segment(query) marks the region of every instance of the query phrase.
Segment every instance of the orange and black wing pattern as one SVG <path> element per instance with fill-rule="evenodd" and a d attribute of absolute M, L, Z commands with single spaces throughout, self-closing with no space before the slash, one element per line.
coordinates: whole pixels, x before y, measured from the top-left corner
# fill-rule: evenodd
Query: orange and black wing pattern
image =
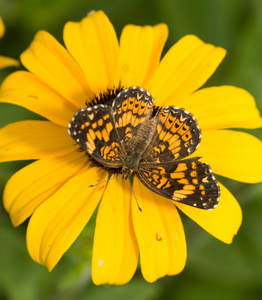
<path fill-rule="evenodd" d="M 208 164 L 198 161 L 199 158 L 195 157 L 176 161 L 170 163 L 162 163 L 154 165 L 147 165 L 141 166 L 137 175 L 140 181 L 148 188 L 154 192 L 169 199 L 198 208 L 205 209 L 212 209 L 216 207 L 218 203 L 220 194 L 220 189 Z"/>
<path fill-rule="evenodd" d="M 153 163 L 157 163 L 169 161 L 170 162 L 175 160 L 182 159 L 192 154 L 197 148 L 201 139 L 201 132 L 194 117 L 188 112 L 183 109 L 172 106 L 162 107 L 158 112 L 157 117 L 157 125 L 154 139 L 153 139 L 151 144 L 145 152 L 142 157 L 143 162 Z"/>
<path fill-rule="evenodd" d="M 103 104 L 99 104 L 94 106 L 79 110 L 75 115 L 69 125 L 68 128 L 69 133 L 76 142 L 92 157 L 102 165 L 113 168 L 119 168 L 123 166 L 124 157 L 115 127 L 114 120 L 111 107 Z"/>
<path fill-rule="evenodd" d="M 154 107 L 154 103 L 153 99 L 149 93 L 145 90 L 141 88 L 137 87 L 133 87 L 122 91 L 118 95 L 114 101 L 112 105 L 113 113 L 114 117 L 115 125 L 119 139 L 126 156 L 130 154 L 133 148 L 133 140 L 141 125 L 152 117 Z"/>

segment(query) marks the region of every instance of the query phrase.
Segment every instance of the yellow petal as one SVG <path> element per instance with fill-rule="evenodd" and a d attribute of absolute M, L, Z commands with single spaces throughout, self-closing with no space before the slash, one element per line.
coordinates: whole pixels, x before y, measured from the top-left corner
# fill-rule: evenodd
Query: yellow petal
<path fill-rule="evenodd" d="M 149 26 L 142 27 L 133 25 L 129 25 L 124 28 L 121 35 L 120 44 L 121 66 L 121 84 L 127 87 L 134 86 L 138 86 L 146 88 L 147 83 L 151 77 L 159 63 L 160 57 L 168 35 L 168 27 L 164 24 L 160 24 L 153 27 Z"/>
<path fill-rule="evenodd" d="M 18 226 L 32 214 L 38 206 L 55 192 L 68 180 L 76 174 L 86 163 L 86 158 L 84 152 L 75 152 L 61 157 L 41 160 L 35 162 L 27 166 L 20 170 L 11 177 L 7 183 L 4 191 L 3 200 L 5 208 L 10 216 L 14 226 Z"/>
<path fill-rule="evenodd" d="M 62 97 L 47 86 L 36 76 L 28 72 L 22 71 L 17 71 L 12 74 L 6 78 L 1 87 L 0 102 L 4 102 L 19 105 L 24 107 L 48 119 L 58 125 L 67 127 L 68 124 L 79 107 L 74 105 L 67 101 Z"/>
<path fill-rule="evenodd" d="M 242 222 L 242 212 L 240 207 L 238 203 L 232 194 L 221 184 L 219 184 L 221 192 L 220 200 L 218 205 L 215 209 L 211 210 L 205 210 L 199 209 L 176 202 L 176 206 L 184 213 L 213 236 L 222 241 L 229 244 L 232 242 L 233 238 L 237 233 Z"/>
<path fill-rule="evenodd" d="M 226 51 L 220 47 L 216 47 L 210 44 L 206 44 L 195 36 L 191 35 L 187 35 L 178 41 L 167 53 L 162 60 L 153 77 L 149 84 L 148 90 L 156 100 L 156 105 L 176 105 L 176 101 L 177 101 L 186 97 L 202 86 L 215 71 L 225 55 Z"/>
<path fill-rule="evenodd" d="M 1 56 L 0 54 L 0 69 L 8 67 L 16 66 L 17 68 L 20 64 L 19 61 L 15 59 L 9 57 Z"/>
<path fill-rule="evenodd" d="M 44 31 L 40 31 L 36 35 L 33 41 L 28 49 L 22 53 L 21 60 L 24 66 L 31 72 L 36 75 L 51 88 L 55 90 L 58 94 L 79 107 L 83 107 L 87 99 L 92 95 L 81 70 L 74 60 L 62 45 L 50 34 Z"/>
<path fill-rule="evenodd" d="M 13 123 L 6 126 L 0 130 L 0 162 L 17 160 L 40 159 L 61 156 L 74 151 L 78 148 L 74 143 L 74 142 L 67 132 L 67 129 L 56 125 L 48 121 L 23 121 L 19 122 Z"/>
<path fill-rule="evenodd" d="M 129 183 L 121 178 L 109 182 L 100 204 L 96 221 L 93 250 L 92 263 L 92 279 L 95 284 L 102 284 L 106 283 L 113 284 L 123 284 L 129 281 L 132 277 L 137 267 L 138 255 L 138 248 L 134 232 L 131 216 L 131 208 L 130 204 L 131 196 L 131 191 Z"/>
<path fill-rule="evenodd" d="M 203 157 L 202 161 L 209 163 L 214 173 L 236 180 L 248 183 L 256 183 L 262 181 L 262 142 L 253 136 L 249 134 L 241 132 L 226 130 L 210 130 L 202 132 L 202 139 L 199 148 L 193 155 Z"/>
<path fill-rule="evenodd" d="M 182 271 L 185 265 L 186 259 L 186 244 L 183 226 L 179 215 L 176 208 L 171 200 L 162 197 L 150 191 L 139 182 L 137 178 L 134 178 L 134 187 L 135 193 L 142 210 L 140 213 L 134 198 L 132 200 L 132 211 L 134 227 L 140 251 L 141 270 L 144 277 L 147 281 L 152 282 L 163 276 L 176 274 Z"/>
<path fill-rule="evenodd" d="M 82 69 L 87 81 L 92 89 L 93 93 L 98 94 L 107 90 L 107 88 L 112 88 L 119 85 L 119 47 L 117 37 L 114 29 L 108 18 L 101 10 L 90 14 L 80 22 L 69 22 L 65 25 L 64 32 L 64 41 L 68 50 Z"/>
<path fill-rule="evenodd" d="M 99 185 L 93 188 L 88 188 L 88 184 L 99 182 L 105 180 L 105 172 L 97 172 L 97 168 L 91 168 L 74 177 L 70 180 L 57 192 L 37 208 L 30 220 L 27 231 L 27 242 L 28 250 L 32 258 L 37 262 L 46 266 L 50 272 L 63 255 L 76 239 L 79 235 L 89 220 L 100 200 L 104 189 L 104 185 Z"/>
<path fill-rule="evenodd" d="M 186 109 L 195 116 L 201 129 L 210 129 L 233 128 L 258 128 L 262 126 L 262 121 L 254 99 L 248 92 L 243 89 L 231 86 L 221 86 L 219 87 L 215 87 L 207 88 L 197 91 L 185 99 L 176 102 L 175 105 Z"/>
<path fill-rule="evenodd" d="M 4 36 L 5 30 L 5 26 L 3 21 L 1 17 L 0 18 L 0 39 Z"/>

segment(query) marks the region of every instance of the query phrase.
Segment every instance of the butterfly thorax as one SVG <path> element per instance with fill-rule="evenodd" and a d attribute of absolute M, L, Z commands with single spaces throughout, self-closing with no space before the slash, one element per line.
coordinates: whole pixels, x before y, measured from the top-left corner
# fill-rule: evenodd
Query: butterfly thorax
<path fill-rule="evenodd" d="M 157 122 L 156 118 L 153 118 L 141 124 L 135 135 L 129 142 L 130 152 L 127 156 L 125 163 L 122 169 L 123 177 L 126 178 L 136 171 L 141 159 L 141 158 L 149 145 L 150 145 L 153 138 L 155 134 L 156 126 L 156 122 Z"/>

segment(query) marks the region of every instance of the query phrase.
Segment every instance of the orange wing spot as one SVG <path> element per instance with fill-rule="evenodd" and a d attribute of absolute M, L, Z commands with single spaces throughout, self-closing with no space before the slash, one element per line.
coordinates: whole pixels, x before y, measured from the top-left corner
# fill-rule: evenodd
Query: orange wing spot
<path fill-rule="evenodd" d="M 184 178 L 185 176 L 186 175 L 182 172 L 173 172 L 175 173 L 171 173 L 170 176 L 172 179 Z"/>
<path fill-rule="evenodd" d="M 186 184 L 184 185 L 189 184 L 189 181 L 187 179 L 183 178 L 183 179 L 178 180 L 178 183 L 182 184 Z"/>
<path fill-rule="evenodd" d="M 173 152 L 173 151 L 176 152 L 178 152 L 173 150 L 176 149 L 178 146 L 180 150 L 182 148 L 180 147 L 179 147 L 181 143 L 181 142 L 182 141 L 178 140 L 172 144 L 169 144 L 171 145 L 167 148 L 170 150 Z"/>
<path fill-rule="evenodd" d="M 97 123 L 92 123 L 92 127 L 94 130 L 97 126 Z"/>
<path fill-rule="evenodd" d="M 193 177 L 197 177 L 197 172 L 195 171 L 191 171 L 190 176 Z"/>
<path fill-rule="evenodd" d="M 161 151 L 158 147 L 154 147 L 153 150 L 157 153 L 159 154 Z"/>
<path fill-rule="evenodd" d="M 98 122 L 97 122 L 100 127 L 101 127 L 103 123 L 103 119 L 99 119 Z"/>
<path fill-rule="evenodd" d="M 159 116 L 159 119 L 163 124 L 166 120 L 167 114 L 162 111 Z"/>
<path fill-rule="evenodd" d="M 127 114 L 126 124 L 130 124 L 131 122 L 132 113 L 130 110 Z"/>
<path fill-rule="evenodd" d="M 168 120 L 166 120 L 165 124 L 165 128 L 169 130 L 171 129 L 169 128 L 171 128 L 173 124 L 175 119 L 170 117 L 169 116 Z"/>
<path fill-rule="evenodd" d="M 122 117 L 123 125 L 124 127 L 127 123 L 127 113 L 124 113 Z"/>
<path fill-rule="evenodd" d="M 94 117 L 94 113 L 93 113 L 89 115 L 89 117 L 92 121 Z"/>
<path fill-rule="evenodd" d="M 186 190 L 182 189 L 184 190 L 177 190 L 176 192 L 177 194 L 186 195 L 190 195 L 194 193 L 194 191 L 192 190 Z"/>
<path fill-rule="evenodd" d="M 103 129 L 102 131 L 102 135 L 105 142 L 108 142 L 109 140 L 109 136 L 106 130 L 107 129 Z"/>
<path fill-rule="evenodd" d="M 185 185 L 183 188 L 183 190 L 187 190 L 192 191 L 196 189 L 197 188 L 193 185 Z"/>
<path fill-rule="evenodd" d="M 167 179 L 163 177 L 163 178 L 160 179 L 160 182 L 157 186 L 157 188 L 161 188 L 166 184 L 168 180 Z"/>
<path fill-rule="evenodd" d="M 182 139 L 185 141 L 187 141 L 192 138 L 192 136 L 190 132 L 188 132 L 182 136 Z"/>
<path fill-rule="evenodd" d="M 191 166 L 192 166 L 193 169 L 196 169 L 197 167 L 196 162 L 192 162 Z"/>
<path fill-rule="evenodd" d="M 102 140 L 102 136 L 101 131 L 97 130 L 99 131 L 95 131 L 96 136 L 101 140 Z"/>
<path fill-rule="evenodd" d="M 108 133 L 109 135 L 111 131 L 112 131 L 113 127 L 113 126 L 111 122 L 106 124 L 106 129 Z"/>
<path fill-rule="evenodd" d="M 94 143 L 93 140 L 89 134 L 87 134 L 87 140 L 86 144 L 87 148 L 93 152 L 95 149 L 96 148 Z"/>
<path fill-rule="evenodd" d="M 123 126 L 123 122 L 121 116 L 118 121 L 118 124 L 116 121 L 116 127 L 122 127 Z"/>
<path fill-rule="evenodd" d="M 189 126 L 185 125 L 183 125 L 178 131 L 178 133 L 182 135 L 186 133 L 189 129 Z"/>
<path fill-rule="evenodd" d="M 163 129 L 159 135 L 159 139 L 162 140 L 164 140 L 165 134 L 166 136 L 166 133 Z"/>
<path fill-rule="evenodd" d="M 179 139 L 179 135 L 176 134 L 175 133 L 169 141 L 170 146 L 174 143 Z"/>
<path fill-rule="evenodd" d="M 199 188 L 200 190 L 204 190 L 204 186 L 202 185 L 200 185 Z"/>
<path fill-rule="evenodd" d="M 156 171 L 160 173 L 158 174 L 165 174 L 166 172 L 165 168 L 161 167 L 157 167 Z"/>
<path fill-rule="evenodd" d="M 85 129 L 85 124 L 82 124 L 81 127 L 82 130 Z"/>
<path fill-rule="evenodd" d="M 159 175 L 153 174 L 152 177 L 154 181 L 158 181 L 159 179 Z"/>
<path fill-rule="evenodd" d="M 89 127 L 90 125 L 89 121 L 88 123 L 87 121 L 85 124 L 85 127 Z"/>
<path fill-rule="evenodd" d="M 133 109 L 133 105 L 135 100 L 135 98 L 129 98 L 128 107 L 129 110 L 132 110 Z"/>
<path fill-rule="evenodd" d="M 201 191 L 201 194 L 204 195 L 206 194 L 205 191 Z"/>
<path fill-rule="evenodd" d="M 195 184 L 198 184 L 198 182 L 199 184 L 198 179 L 195 178 L 191 181 Z"/>
<path fill-rule="evenodd" d="M 135 123 L 135 120 L 136 120 L 136 115 L 134 114 L 132 115 L 132 119 L 131 119 L 131 125 L 134 126 Z M 134 113 L 134 112 L 133 112 Z"/>
<path fill-rule="evenodd" d="M 131 133 L 131 128 L 129 127 L 127 127 L 125 131 L 125 133 L 126 135 Z"/>
<path fill-rule="evenodd" d="M 101 149 L 101 155 L 105 158 L 106 158 L 108 154 L 111 150 L 111 148 L 107 146 L 103 146 Z"/>
<path fill-rule="evenodd" d="M 172 186 L 168 180 L 167 184 L 161 189 L 165 189 L 168 188 Z"/>
<path fill-rule="evenodd" d="M 171 131 L 172 133 L 176 133 L 182 125 L 182 123 L 181 123 L 176 119 L 175 123 L 174 121 L 172 128 L 171 126 Z"/>
<path fill-rule="evenodd" d="M 172 134 L 168 132 L 165 136 L 163 140 L 164 141 L 166 141 L 172 138 L 173 135 Z"/>
<path fill-rule="evenodd" d="M 143 173 L 148 179 L 149 175 L 147 172 L 143 172 Z"/>
<path fill-rule="evenodd" d="M 158 134 L 162 131 L 162 127 L 159 123 L 157 126 L 157 130 Z"/>
<path fill-rule="evenodd" d="M 186 163 L 179 163 L 175 171 L 176 172 L 184 171 L 188 169 Z"/>
<path fill-rule="evenodd" d="M 123 100 L 122 107 L 123 111 L 126 111 L 127 109 L 127 100 L 125 100 L 124 102 Z"/>
<path fill-rule="evenodd" d="M 173 193 L 172 199 L 176 201 L 181 201 L 181 199 L 183 199 L 187 198 L 187 196 L 183 194 L 179 193 L 176 191 Z"/>
<path fill-rule="evenodd" d="M 96 136 L 93 130 L 91 129 L 89 129 L 89 134 L 92 140 L 95 140 Z"/>
<path fill-rule="evenodd" d="M 103 119 L 106 120 L 110 117 L 108 113 L 107 115 L 103 116 Z"/>

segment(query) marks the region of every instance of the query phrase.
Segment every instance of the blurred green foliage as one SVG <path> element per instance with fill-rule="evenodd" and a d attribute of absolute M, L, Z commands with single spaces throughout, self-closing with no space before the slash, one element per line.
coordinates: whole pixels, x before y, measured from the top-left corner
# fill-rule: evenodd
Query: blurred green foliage
<path fill-rule="evenodd" d="M 74 244 L 51 273 L 41 266 L 32 261 L 27 252 L 25 239 L 26 225 L 16 228 L 12 227 L 9 217 L 1 205 L 0 210 L 0 299 L 12 300 L 73 299 L 116 299 L 135 300 L 160 299 L 210 299 L 251 300 L 262 298 L 262 185 L 249 185 L 220 178 L 240 202 L 243 210 L 243 224 L 232 245 L 226 245 L 211 236 L 186 217 L 182 216 L 185 227 L 188 246 L 188 258 L 185 270 L 177 276 L 163 278 L 152 284 L 145 282 L 139 269 L 130 283 L 123 286 L 94 286 L 90 277 L 90 263 L 94 218 Z M 226 48 L 228 53 L 226 58 L 215 74 L 208 82 L 208 86 L 229 84 L 245 88 L 255 96 L 258 108 L 262 111 L 262 0 L 134 0 L 14 0 L 0 0 L 0 13 L 6 25 L 6 33 L 1 42 L 1 54 L 18 59 L 21 52 L 27 48 L 37 31 L 43 29 L 48 31 L 61 42 L 63 26 L 69 20 L 79 21 L 88 11 L 102 9 L 109 17 L 114 25 L 119 36 L 123 27 L 128 23 L 142 25 L 163 22 L 169 26 L 169 37 L 165 51 L 181 37 L 186 34 L 195 34 L 205 41 Z M 38 119 L 39 117 L 24 109 L 9 104 L 0 104 L 0 127 L 12 122 L 25 119 Z M 28 162 L 14 162 L 0 164 L 0 190 L 2 195 L 4 185 L 10 176 Z M 0 81 L 15 69 L 0 70 Z M 262 131 L 258 130 L 247 130 L 261 139 Z"/>

